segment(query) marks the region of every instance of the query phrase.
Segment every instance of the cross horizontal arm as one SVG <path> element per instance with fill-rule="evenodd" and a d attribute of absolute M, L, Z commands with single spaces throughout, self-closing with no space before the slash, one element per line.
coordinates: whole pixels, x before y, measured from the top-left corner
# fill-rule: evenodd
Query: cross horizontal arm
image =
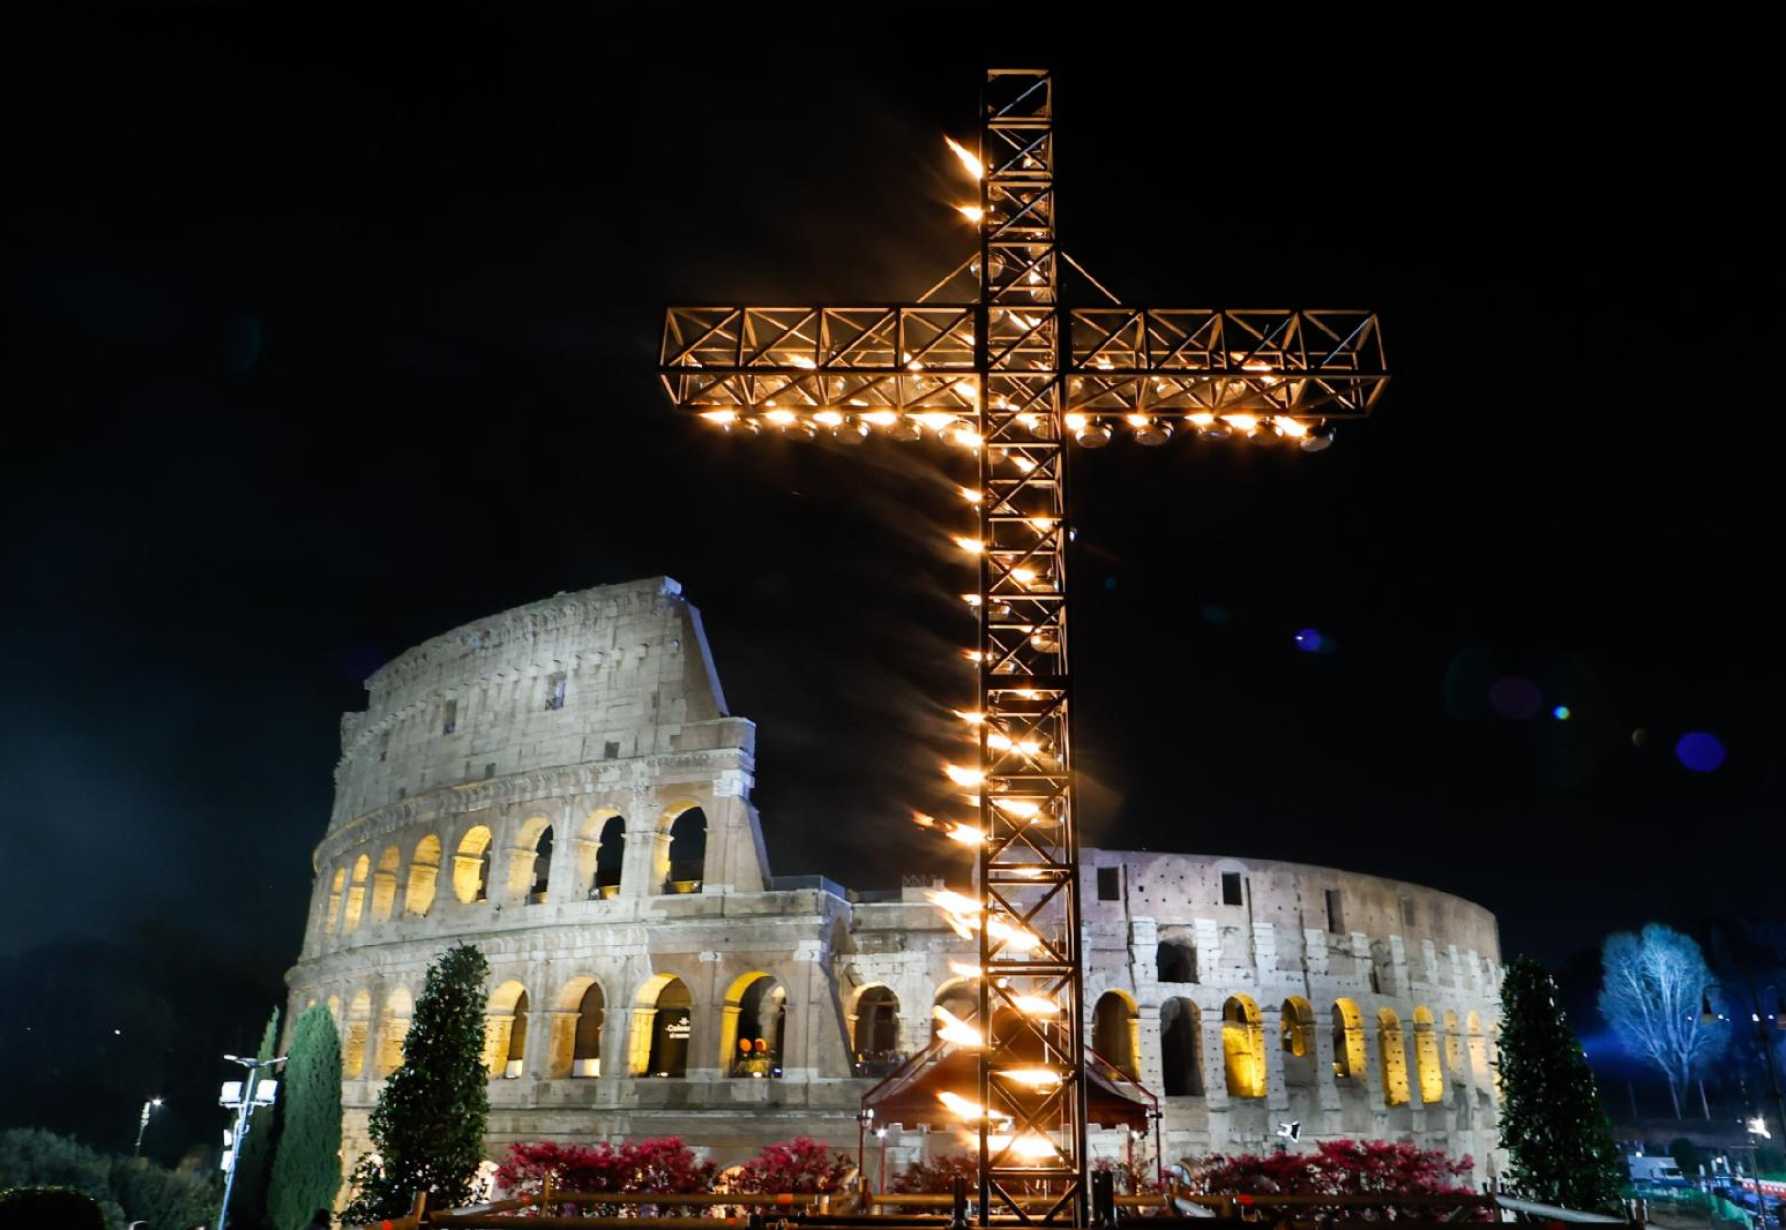
<path fill-rule="evenodd" d="M 1121 307 L 1076 307 L 1065 310 L 1066 345 L 1056 346 L 1056 308 L 970 304 L 887 304 L 855 307 L 730 305 L 670 308 L 665 317 L 659 371 L 673 405 L 696 412 L 873 414 L 942 412 L 970 417 L 976 413 L 978 381 L 988 368 L 1041 379 L 1064 374 L 1065 410 L 1090 415 L 1140 413 L 1165 418 L 1241 413 L 1339 419 L 1362 417 L 1375 405 L 1388 379 L 1378 318 L 1368 310 L 1239 310 Z M 975 328 L 987 331 L 986 359 L 976 356 Z"/>

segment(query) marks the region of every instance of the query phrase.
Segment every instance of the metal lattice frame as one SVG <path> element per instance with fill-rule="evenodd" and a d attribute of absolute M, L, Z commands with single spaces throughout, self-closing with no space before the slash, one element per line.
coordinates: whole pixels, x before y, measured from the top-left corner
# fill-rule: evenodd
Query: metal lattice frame
<path fill-rule="evenodd" d="M 1376 316 L 1365 311 L 1155 309 L 1064 304 L 1055 225 L 1053 80 L 1047 69 L 991 69 L 981 109 L 979 252 L 955 272 L 979 275 L 976 301 L 847 307 L 727 305 L 668 309 L 659 368 L 672 402 L 731 428 L 819 433 L 854 444 L 880 428 L 903 440 L 949 435 L 978 449 L 978 610 L 979 854 L 980 1027 L 986 1036 L 979 1067 L 981 1222 L 995 1215 L 1082 1226 L 1086 1215 L 1086 1088 L 1079 865 L 1071 752 L 1067 609 L 1067 441 L 1117 419 L 1129 422 L 1144 443 L 1158 443 L 1175 420 L 1218 432 L 1275 421 L 1284 434 L 1302 435 L 1321 422 L 1365 416 L 1388 380 Z M 1014 1199 L 1039 1192 L 1055 1197 L 1040 1209 Z M 1040 1067 L 1054 1070 L 1059 1082 L 1021 1079 Z"/>

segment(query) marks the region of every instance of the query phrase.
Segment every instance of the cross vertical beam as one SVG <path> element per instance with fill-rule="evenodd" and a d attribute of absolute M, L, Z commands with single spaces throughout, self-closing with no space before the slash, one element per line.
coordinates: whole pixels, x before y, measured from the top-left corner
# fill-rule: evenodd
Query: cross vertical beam
<path fill-rule="evenodd" d="M 979 886 L 981 969 L 978 1021 L 986 1036 L 979 1064 L 980 1215 L 1033 1216 L 1015 1196 L 1044 1189 L 1054 1199 L 1040 1217 L 1083 1224 L 1086 1118 L 1078 853 L 1070 735 L 1064 353 L 1068 324 L 1058 290 L 1060 265 L 1055 228 L 1053 78 L 1047 70 L 991 69 L 982 102 L 980 143 L 979 298 L 975 329 L 980 485 L 979 683 L 980 807 Z M 1024 1079 L 1042 1068 L 1054 1074 L 1047 1084 Z"/>

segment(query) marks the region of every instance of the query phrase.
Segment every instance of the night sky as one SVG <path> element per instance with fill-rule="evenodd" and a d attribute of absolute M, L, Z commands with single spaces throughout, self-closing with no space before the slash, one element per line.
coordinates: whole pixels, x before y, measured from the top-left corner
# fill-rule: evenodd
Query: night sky
<path fill-rule="evenodd" d="M 9 73 L 0 641 L 0 954 L 11 979 L 68 953 L 178 951 L 194 1009 L 246 1047 L 297 948 L 344 712 L 364 706 L 363 678 L 401 650 L 468 620 L 561 591 L 667 573 L 701 606 L 731 709 L 759 723 L 758 799 L 776 873 L 821 873 L 863 889 L 948 861 L 905 817 L 929 799 L 971 676 L 953 652 L 971 633 L 946 535 L 962 523 L 929 451 L 882 442 L 857 450 L 727 438 L 669 413 L 653 372 L 661 310 L 670 301 L 843 302 L 912 298 L 966 255 L 973 236 L 949 205 L 971 197 L 941 138 L 971 139 L 982 66 L 1043 61 L 1058 70 L 1062 244 L 1128 302 L 1183 306 L 1367 306 L 1381 312 L 1394 379 L 1378 414 L 1318 457 L 1188 441 L 1075 454 L 1077 734 L 1087 843 L 1304 860 L 1404 877 L 1464 895 L 1499 915 L 1505 949 L 1562 961 L 1643 920 L 1781 910 L 1779 378 L 1782 248 L 1770 100 L 1735 31 L 1710 44 L 1571 43 L 1556 30 L 1284 28 L 1276 15 L 1001 36 L 991 18 L 907 5 L 860 24 L 661 8 L 513 21 L 434 8 L 405 17 L 138 7 L 13 32 Z M 1726 759 L 1698 773 L 1675 756 L 1683 733 L 1713 734 Z"/>

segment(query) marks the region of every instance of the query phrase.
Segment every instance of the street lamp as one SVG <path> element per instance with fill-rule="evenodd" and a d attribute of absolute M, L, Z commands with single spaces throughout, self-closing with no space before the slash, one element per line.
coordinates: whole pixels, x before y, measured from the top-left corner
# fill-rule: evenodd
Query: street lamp
<path fill-rule="evenodd" d="M 230 1197 L 244 1143 L 251 1129 L 253 1109 L 272 1104 L 276 1096 L 277 1082 L 273 1080 L 261 1080 L 259 1074 L 262 1069 L 269 1069 L 285 1062 L 284 1056 L 264 1060 L 225 1055 L 224 1059 L 246 1068 L 246 1080 L 223 1083 L 219 1105 L 236 1109 L 236 1128 L 230 1138 L 230 1147 L 223 1156 L 226 1178 L 217 1224 L 218 1230 L 225 1230 Z"/>
<path fill-rule="evenodd" d="M 154 1110 L 162 1105 L 163 1099 L 159 1097 L 154 1097 L 144 1102 L 140 1113 L 138 1130 L 135 1141 L 133 1156 L 140 1156 L 145 1131 Z"/>

